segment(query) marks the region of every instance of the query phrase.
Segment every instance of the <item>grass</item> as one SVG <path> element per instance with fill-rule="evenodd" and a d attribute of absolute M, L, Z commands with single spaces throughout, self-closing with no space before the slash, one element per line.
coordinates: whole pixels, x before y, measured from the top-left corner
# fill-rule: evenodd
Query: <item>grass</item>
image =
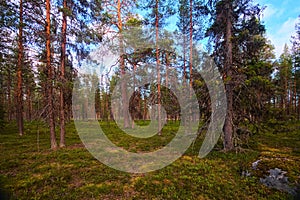
<path fill-rule="evenodd" d="M 274 134 L 270 132 L 257 134 L 252 137 L 249 143 L 249 148 L 239 153 L 234 152 L 226 153 L 216 150 L 212 151 L 206 158 L 200 160 L 197 156 L 201 142 L 199 138 L 186 154 L 170 165 L 158 171 L 142 174 L 132 174 L 118 171 L 108 167 L 97 160 L 85 149 L 80 140 L 73 123 L 68 124 L 66 137 L 67 147 L 56 151 L 50 151 L 48 128 L 45 124 L 38 122 L 32 122 L 25 125 L 26 134 L 22 137 L 18 136 L 16 126 L 8 123 L 1 132 L 0 137 L 0 176 L 2 200 L 5 195 L 11 199 L 294 199 L 291 195 L 285 192 L 269 188 L 259 183 L 259 178 L 264 177 L 269 169 L 277 167 L 287 172 L 290 182 L 294 184 L 300 183 L 300 138 L 299 123 L 289 123 L 287 127 L 292 127 L 290 131 L 281 132 Z M 148 139 L 139 139 L 125 135 L 113 122 L 101 122 L 102 129 L 113 142 L 132 152 L 145 152 L 152 151 L 167 144 L 175 135 L 179 124 L 167 124 L 164 128 L 162 136 L 154 136 Z M 251 163 L 259 159 L 263 160 L 258 165 L 259 170 L 251 170 Z M 250 170 L 253 175 L 249 177 L 241 177 L 241 171 Z M 216 148 L 220 147 L 219 143 Z"/>

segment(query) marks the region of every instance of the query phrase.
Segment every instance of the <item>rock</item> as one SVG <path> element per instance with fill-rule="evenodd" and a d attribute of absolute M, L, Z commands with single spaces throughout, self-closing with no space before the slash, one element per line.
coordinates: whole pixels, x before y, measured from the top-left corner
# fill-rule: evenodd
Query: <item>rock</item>
<path fill-rule="evenodd" d="M 271 169 L 267 172 L 269 172 L 269 176 L 267 176 L 264 178 L 260 178 L 260 182 L 268 187 L 277 189 L 283 191 L 287 192 L 293 195 L 296 195 L 296 189 L 291 187 L 289 184 L 288 177 L 284 176 L 287 172 L 280 170 L 282 169 L 276 168 L 275 169 Z"/>
<path fill-rule="evenodd" d="M 252 169 L 256 170 L 258 165 L 258 164 L 261 160 L 260 159 L 252 163 Z"/>
<path fill-rule="evenodd" d="M 242 177 L 247 177 L 251 176 L 251 174 L 247 169 L 246 171 L 242 171 Z"/>

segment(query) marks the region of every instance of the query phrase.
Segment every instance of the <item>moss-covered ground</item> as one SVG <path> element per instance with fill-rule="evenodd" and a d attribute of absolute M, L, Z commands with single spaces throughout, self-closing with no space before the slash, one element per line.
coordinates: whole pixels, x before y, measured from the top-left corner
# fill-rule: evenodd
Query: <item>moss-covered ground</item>
<path fill-rule="evenodd" d="M 91 155 L 81 142 L 73 123 L 68 123 L 66 139 L 67 147 L 53 151 L 49 149 L 50 145 L 49 133 L 47 126 L 40 122 L 25 123 L 26 134 L 22 137 L 18 136 L 15 124 L 6 124 L 0 135 L 0 169 L 1 199 L 111 199 L 240 199 L 291 199 L 296 198 L 286 192 L 269 188 L 260 183 L 259 178 L 263 177 L 268 174 L 268 170 L 276 167 L 286 171 L 292 187 L 296 187 L 300 182 L 300 123 L 294 123 L 290 122 L 283 125 L 287 129 L 280 132 L 267 131 L 253 135 L 245 146 L 238 152 L 222 152 L 221 147 L 221 141 L 208 156 L 202 159 L 197 157 L 201 141 L 201 136 L 197 140 L 183 156 L 170 165 L 160 170 L 143 174 L 132 174 L 115 170 L 101 163 Z M 132 152 L 151 151 L 167 144 L 175 136 L 178 124 L 170 123 L 166 125 L 161 136 L 154 136 L 147 140 L 130 137 L 120 131 L 113 122 L 100 122 L 101 126 L 109 138 L 115 143 Z M 261 160 L 255 170 L 251 168 L 253 161 Z M 252 175 L 243 178 L 242 172 L 248 170 Z"/>

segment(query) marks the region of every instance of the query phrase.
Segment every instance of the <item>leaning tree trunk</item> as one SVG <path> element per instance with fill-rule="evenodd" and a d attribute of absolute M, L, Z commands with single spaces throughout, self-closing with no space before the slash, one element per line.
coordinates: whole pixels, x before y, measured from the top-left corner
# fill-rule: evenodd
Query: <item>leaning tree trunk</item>
<path fill-rule="evenodd" d="M 225 73 L 225 88 L 227 99 L 227 109 L 224 127 L 224 147 L 225 151 L 228 151 L 233 149 L 233 99 L 233 84 L 232 77 L 233 79 L 232 67 L 233 61 L 232 42 L 231 38 L 232 38 L 232 6 L 231 4 L 228 0 L 225 6 L 225 10 L 227 11 L 226 15 L 226 24 L 225 45 L 225 63 L 224 67 Z"/>
<path fill-rule="evenodd" d="M 20 136 L 24 135 L 24 131 L 23 114 L 23 106 L 22 83 L 22 76 L 23 56 L 23 2 L 24 1 L 20 0 L 19 21 L 20 19 L 19 26 L 18 46 L 18 54 L 17 73 L 17 81 L 16 100 L 16 111 L 17 122 L 19 133 Z"/>
<path fill-rule="evenodd" d="M 53 98 L 53 85 L 52 81 L 53 77 L 53 69 L 51 63 L 51 50 L 50 31 L 50 25 L 51 27 L 50 20 L 50 8 L 51 10 L 50 4 L 50 0 L 46 0 L 46 65 L 48 74 L 47 77 L 47 91 L 48 111 L 49 123 L 50 131 L 50 135 L 51 149 L 57 149 L 57 145 L 55 133 L 55 129 L 54 114 L 53 109 L 54 111 Z"/>

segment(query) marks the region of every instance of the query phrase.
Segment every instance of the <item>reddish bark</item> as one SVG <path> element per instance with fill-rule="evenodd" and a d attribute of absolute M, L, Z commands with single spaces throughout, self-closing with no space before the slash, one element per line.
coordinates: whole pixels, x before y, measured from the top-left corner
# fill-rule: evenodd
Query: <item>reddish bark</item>
<path fill-rule="evenodd" d="M 17 80 L 16 99 L 16 112 L 17 122 L 19 134 L 20 136 L 24 135 L 24 131 L 23 112 L 23 101 L 22 86 L 23 82 L 22 77 L 23 55 L 23 2 L 24 1 L 20 0 L 19 20 L 19 27 L 18 46 L 18 54 L 17 73 Z"/>
<path fill-rule="evenodd" d="M 51 24 L 49 23 L 51 22 L 50 17 L 50 8 L 51 10 L 50 0 L 46 0 L 46 65 L 48 74 L 47 79 L 47 90 L 48 110 L 48 115 L 49 121 L 50 135 L 51 149 L 57 149 L 57 145 L 55 133 L 55 129 L 54 114 L 53 109 L 54 111 L 53 98 L 53 85 L 52 81 L 53 77 L 53 68 L 51 64 L 51 47 L 50 28 Z"/>

